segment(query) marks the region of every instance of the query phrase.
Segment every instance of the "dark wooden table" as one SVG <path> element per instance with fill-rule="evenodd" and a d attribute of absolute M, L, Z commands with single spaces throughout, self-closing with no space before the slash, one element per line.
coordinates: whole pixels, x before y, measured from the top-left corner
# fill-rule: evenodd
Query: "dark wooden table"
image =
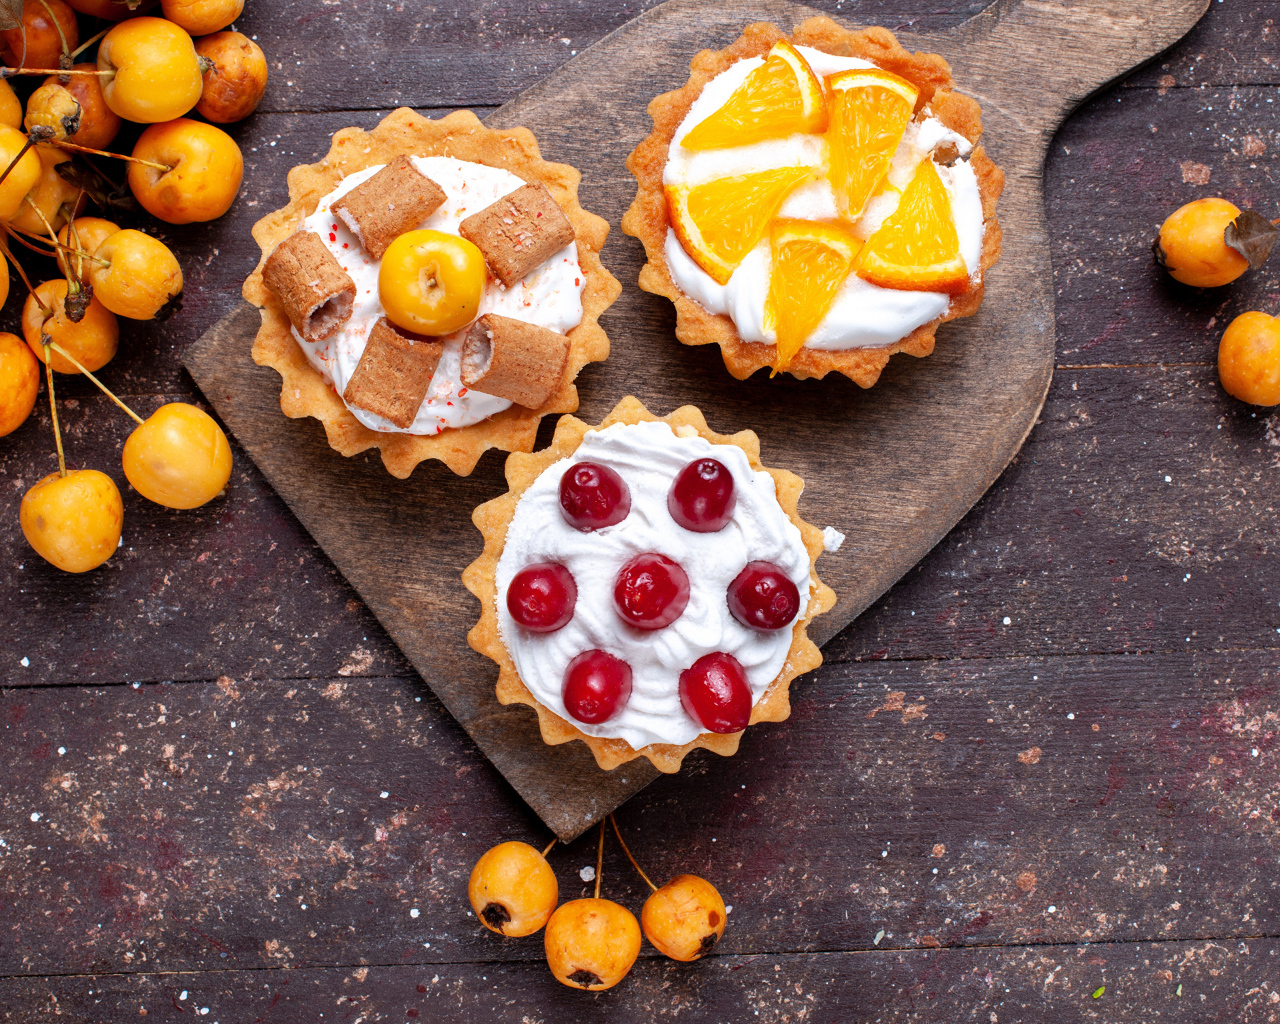
<path fill-rule="evenodd" d="M 1274 213 L 1280 132 L 1280 2 L 1217 0 L 1187 41 L 1078 110 L 1059 135 L 1045 171 L 1057 300 L 1058 366 L 1044 414 L 1019 457 L 982 502 L 919 567 L 826 648 L 827 665 L 794 687 L 792 720 L 751 731 L 735 759 L 697 756 L 626 804 L 618 819 L 652 875 L 691 870 L 712 878 L 734 909 L 716 956 L 680 966 L 646 951 L 623 986 L 595 997 L 562 989 L 545 970 L 540 939 L 500 941 L 469 919 L 464 880 L 478 854 L 501 839 L 545 840 L 548 834 L 468 740 L 239 450 L 228 497 L 194 513 L 169 513 L 129 493 L 122 552 L 87 577 L 62 576 L 29 551 L 16 524 L 21 493 L 54 466 L 46 408 L 0 444 L 0 728 L 0 1020 L 9 1021 L 462 1021 L 1266 1021 L 1280 1019 L 1280 892 L 1277 888 L 1280 572 L 1276 556 L 1280 420 L 1227 399 L 1215 379 L 1216 339 L 1234 314 L 1280 306 L 1280 262 L 1213 294 L 1180 289 L 1153 271 L 1146 249 L 1155 226 L 1176 205 L 1208 193 Z M 245 191 L 229 215 L 203 228 L 150 225 L 178 251 L 187 279 L 186 309 L 158 328 L 129 327 L 105 378 L 141 410 L 198 394 L 179 363 L 184 348 L 234 306 L 257 253 L 247 228 L 286 199 L 285 170 L 322 154 L 337 127 L 373 125 L 389 107 L 493 109 L 647 6 L 643 3 L 269 3 L 251 0 L 241 26 L 268 52 L 274 77 L 260 113 L 232 129 L 246 153 Z M 70 460 L 115 475 L 129 423 L 81 382 L 60 387 Z M 956 25 L 984 6 L 904 0 L 812 4 L 855 21 L 925 29 Z M 565 898 L 587 892 L 578 870 L 594 860 L 594 834 L 552 854 Z M 605 858 L 606 893 L 638 910 L 644 892 L 614 845 Z M 637 244 L 615 232 L 604 254 Z M 16 295 L 0 326 L 17 325 Z"/>

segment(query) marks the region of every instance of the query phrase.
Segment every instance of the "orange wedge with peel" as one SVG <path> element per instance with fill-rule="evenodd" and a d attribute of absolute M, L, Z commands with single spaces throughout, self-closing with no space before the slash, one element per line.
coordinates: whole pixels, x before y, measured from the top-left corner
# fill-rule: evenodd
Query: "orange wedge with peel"
<path fill-rule="evenodd" d="M 753 70 L 723 106 L 693 128 L 680 142 L 689 150 L 706 150 L 742 146 L 799 133 L 821 133 L 827 126 L 827 110 L 823 86 L 801 54 L 788 42 L 784 40 L 775 44 L 769 52 L 763 65 Z"/>
<path fill-rule="evenodd" d="M 861 254 L 857 274 L 871 283 L 890 289 L 958 293 L 965 291 L 969 284 L 969 271 L 961 254 L 949 196 L 933 162 L 925 158 L 903 192 L 897 208 L 868 240 Z"/>
<path fill-rule="evenodd" d="M 830 119 L 827 134 L 830 165 L 828 174 L 840 214 L 852 222 L 860 217 L 868 200 L 881 186 L 890 168 L 891 162 L 913 113 L 918 94 L 916 87 L 901 77 L 877 68 L 844 71 L 827 77 Z"/>
<path fill-rule="evenodd" d="M 776 331 L 777 356 L 773 373 L 785 370 L 808 338 L 824 319 L 851 270 L 863 243 L 844 224 L 794 219 L 777 219 L 769 226 L 772 264 L 768 294 L 766 298 L 764 324 Z"/>
<path fill-rule="evenodd" d="M 719 284 L 727 284 L 735 269 L 760 240 L 788 194 L 796 187 L 816 175 L 815 167 L 792 166 L 715 179 L 696 185 L 672 185 L 665 188 L 670 223 L 686 253 Z"/>

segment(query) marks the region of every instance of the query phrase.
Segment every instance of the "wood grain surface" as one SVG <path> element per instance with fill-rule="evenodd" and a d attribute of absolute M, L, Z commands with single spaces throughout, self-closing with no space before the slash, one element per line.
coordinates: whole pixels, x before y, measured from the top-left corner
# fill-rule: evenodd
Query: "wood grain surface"
<path fill-rule="evenodd" d="M 1150 234 L 1176 205 L 1209 193 L 1272 211 L 1280 158 L 1275 0 L 1225 0 L 1162 58 L 1084 102 L 1055 135 L 1043 172 L 1059 355 L 1041 418 L 1012 464 L 939 545 L 826 647 L 827 663 L 802 684 L 792 721 L 756 730 L 733 760 L 699 757 L 628 801 L 618 821 L 651 872 L 699 871 L 734 905 L 722 952 L 697 965 L 671 965 L 646 946 L 633 973 L 613 992 L 581 998 L 550 979 L 537 938 L 501 942 L 469 920 L 462 883 L 475 857 L 496 841 L 550 836 L 417 675 L 373 616 L 232 437 L 235 470 L 226 497 L 187 514 L 153 507 L 126 486 L 118 458 L 131 424 L 79 380 L 58 381 L 70 460 L 110 472 L 125 494 L 124 548 L 99 572 L 68 578 L 36 559 L 17 530 L 17 504 L 29 484 L 55 467 L 46 405 L 0 445 L 0 931 L 0 1021 L 78 1022 L 281 1020 L 654 1021 L 1091 1021 L 1264 1022 L 1277 1015 L 1276 754 L 1280 669 L 1279 416 L 1231 401 L 1218 386 L 1213 356 L 1224 323 L 1237 312 L 1280 304 L 1280 262 L 1209 294 L 1169 285 L 1149 264 Z M 330 132 L 352 123 L 369 129 L 401 98 L 437 116 L 454 103 L 490 110 L 647 6 L 630 2 L 374 6 L 361 30 L 346 4 L 249 2 L 241 27 L 267 47 L 273 70 L 265 111 L 230 129 L 246 155 L 245 191 L 225 218 L 180 229 L 140 219 L 178 252 L 187 282 L 187 307 L 161 328 L 129 324 L 103 379 L 145 413 L 167 400 L 202 401 L 178 357 L 239 301 L 239 284 L 257 257 L 247 228 L 284 201 L 286 169 L 324 153 Z M 943 31 L 974 15 L 982 3 L 813 1 L 825 13 L 900 30 Z M 594 833 L 551 853 L 565 899 L 586 889 L 578 870 L 594 860 Z M 643 890 L 612 844 L 606 850 L 605 893 L 638 912 Z M 16 286 L 0 314 L 0 328 L 15 329 L 23 295 Z M 378 91 L 371 68 L 395 62 L 401 73 Z"/>
<path fill-rule="evenodd" d="M 761 436 L 765 461 L 798 472 L 807 483 L 801 514 L 850 535 L 843 549 L 822 559 L 821 574 L 838 595 L 837 607 L 810 628 L 821 645 L 881 595 L 947 533 L 1003 470 L 1036 420 L 1052 372 L 1054 345 L 1050 264 L 1039 175 L 1048 141 L 1062 119 L 1087 93 L 1172 44 L 1202 14 L 1205 0 L 1169 0 L 1122 13 L 1002 0 L 949 35 L 904 37 L 908 48 L 940 51 L 952 63 L 958 83 L 984 103 L 984 145 L 1008 175 L 999 213 L 1006 237 L 1001 261 L 987 276 L 986 302 L 978 316 L 947 325 L 930 360 L 895 359 L 882 384 L 866 394 L 846 380 L 801 381 L 759 373 L 742 384 L 728 377 L 715 354 L 673 344 L 668 310 L 633 287 L 640 264 L 636 246 L 613 243 L 606 260 L 625 292 L 603 322 L 614 339 L 610 361 L 583 372 L 581 417 L 596 422 L 625 394 L 635 394 L 660 415 L 681 404 L 696 404 L 722 432 L 751 427 Z M 255 368 L 247 354 L 258 318 L 246 305 L 187 350 L 185 362 L 203 391 L 285 501 L 360 594 L 409 659 L 513 786 L 562 839 L 572 839 L 656 776 L 644 760 L 605 774 L 580 744 L 547 748 L 529 711 L 496 704 L 492 666 L 465 647 L 465 635 L 477 618 L 474 602 L 458 593 L 457 576 L 479 551 L 468 510 L 504 490 L 495 452 L 471 478 L 455 480 L 434 465 L 406 484 L 380 479 L 376 462 L 348 466 L 330 451 L 315 423 L 282 427 L 275 374 Z M 616 226 L 635 192 L 624 159 L 652 127 L 644 109 L 651 96 L 682 84 L 690 58 L 701 48 L 725 45 L 751 21 L 768 20 L 789 27 L 815 12 L 772 0 L 717 7 L 689 0 L 668 0 L 575 57 L 559 71 L 489 116 L 488 124 L 532 128 L 546 155 L 584 169 L 583 203 Z"/>

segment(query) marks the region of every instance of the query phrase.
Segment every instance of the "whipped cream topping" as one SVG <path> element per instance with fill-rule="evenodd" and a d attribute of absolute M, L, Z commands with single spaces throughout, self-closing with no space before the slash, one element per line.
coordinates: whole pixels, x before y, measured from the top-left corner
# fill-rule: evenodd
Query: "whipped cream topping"
<path fill-rule="evenodd" d="M 522 680 L 538 701 L 589 735 L 622 739 L 637 749 L 650 743 L 687 744 L 704 730 L 683 709 L 678 690 L 679 674 L 704 655 L 717 651 L 732 654 L 745 668 L 755 705 L 786 664 L 794 626 L 763 633 L 740 624 L 729 611 L 726 589 L 750 560 L 765 560 L 777 564 L 799 588 L 801 620 L 811 595 L 810 559 L 798 529 L 778 503 L 772 476 L 753 470 L 745 453 L 735 445 L 713 445 L 701 436 L 677 436 L 665 422 L 645 422 L 588 432 L 574 455 L 545 469 L 520 499 L 510 525 L 496 574 L 499 632 Z M 658 552 L 676 561 L 690 578 L 690 600 L 683 614 L 667 628 L 649 632 L 630 627 L 616 612 L 612 595 L 616 576 L 628 559 L 645 552 Z M 596 725 L 577 722 L 566 713 L 560 692 L 566 667 L 578 653 L 599 648 L 627 662 L 632 669 L 632 695 L 626 706 L 607 722 Z M 693 533 L 677 525 L 667 510 L 667 494 L 676 475 L 692 460 L 711 456 L 727 467 L 733 476 L 738 501 L 731 522 L 716 533 Z M 517 571 L 540 561 L 563 564 L 576 579 L 577 597 L 573 619 L 557 632 L 537 634 L 521 628 L 507 612 L 506 592 Z M 628 484 L 632 505 L 623 522 L 594 532 L 581 532 L 566 523 L 559 502 L 560 477 L 573 465 L 587 460 L 616 470 Z"/>
<path fill-rule="evenodd" d="M 802 134 L 729 149 L 693 152 L 680 145 L 686 133 L 725 104 L 746 77 L 765 62 L 763 56 L 740 60 L 707 83 L 673 137 L 664 171 L 664 185 L 697 184 L 721 177 L 797 165 L 814 167 L 820 176 L 789 194 L 778 216 L 833 221 L 838 215 L 832 186 L 825 177 L 826 143 L 821 135 Z M 944 293 L 894 290 L 872 284 L 854 274 L 848 277 L 823 321 L 805 342 L 806 348 L 830 350 L 888 346 L 947 311 L 951 297 Z M 725 285 L 718 284 L 688 256 L 672 229 L 668 229 L 664 250 L 670 272 L 677 286 L 711 313 L 730 316 L 743 340 L 775 344 L 776 332 L 763 324 L 771 261 L 767 236 L 748 254 Z M 973 150 L 969 141 L 926 113 L 926 117 L 910 122 L 893 158 L 885 190 L 873 198 L 852 229 L 859 238 L 867 239 L 896 208 L 917 167 L 940 142 L 952 142 L 963 157 Z M 952 167 L 938 166 L 939 175 L 949 194 L 961 252 L 975 285 L 978 281 L 985 222 L 976 176 L 968 162 L 957 160 Z M 839 71 L 877 66 L 864 60 L 828 54 L 808 47 L 796 47 L 820 80 Z"/>
<path fill-rule="evenodd" d="M 303 228 L 315 232 L 356 284 L 356 297 L 351 317 L 343 328 L 321 343 L 309 343 L 294 330 L 292 334 L 311 364 L 341 396 L 362 355 L 372 327 L 384 313 L 377 288 L 381 261 L 371 257 L 344 223 L 330 212 L 331 204 L 376 173 L 385 165 L 375 165 L 351 174 L 319 202 L 316 211 L 304 221 Z M 586 281 L 577 259 L 576 243 L 572 242 L 509 290 L 489 275 L 477 315 L 492 313 L 531 323 L 565 334 L 582 320 L 581 294 Z M 512 402 L 465 388 L 461 382 L 461 347 L 466 328 L 439 339 L 446 344 L 426 397 L 412 425 L 405 431 L 379 415 L 349 404 L 348 408 L 360 422 L 374 431 L 432 434 L 477 423 L 509 407 Z M 460 222 L 525 184 L 524 180 L 504 169 L 450 158 L 412 156 L 411 161 L 420 172 L 437 183 L 446 194 L 446 202 L 418 226 L 457 235 Z"/>

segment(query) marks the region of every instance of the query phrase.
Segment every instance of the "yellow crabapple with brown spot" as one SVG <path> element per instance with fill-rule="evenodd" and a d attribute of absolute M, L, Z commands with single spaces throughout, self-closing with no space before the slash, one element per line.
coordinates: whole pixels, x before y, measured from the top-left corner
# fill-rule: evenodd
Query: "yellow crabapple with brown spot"
<path fill-rule="evenodd" d="M 698 959 L 711 951 L 723 936 L 727 920 L 726 907 L 717 889 L 702 877 L 682 873 L 674 877 L 665 885 L 652 892 L 643 906 L 640 919 L 645 936 L 658 951 L 676 961 L 690 961 Z"/>
<path fill-rule="evenodd" d="M 1260 311 L 1251 311 L 1240 314 L 1229 324 L 1219 344 L 1218 367 L 1220 380 L 1227 393 L 1242 401 L 1259 406 L 1274 406 L 1280 403 L 1280 320 Z"/>
<path fill-rule="evenodd" d="M 20 526 L 29 544 L 43 558 L 58 568 L 71 573 L 87 572 L 103 564 L 119 546 L 123 520 L 123 505 L 119 490 L 111 478 L 98 470 L 83 469 L 49 474 L 27 491 L 20 504 Z"/>
<path fill-rule="evenodd" d="M 1225 199 L 1210 197 L 1187 203 L 1166 218 L 1160 229 L 1155 248 L 1157 261 L 1180 283 L 1203 288 L 1222 286 L 1235 280 L 1249 269 L 1249 260 L 1224 242 L 1226 229 L 1241 213 L 1240 209 Z"/>
<path fill-rule="evenodd" d="M 544 926 L 555 910 L 558 900 L 558 884 L 553 871 L 542 853 L 528 844 L 511 840 L 493 847 L 480 857 L 469 876 L 468 897 L 478 918 L 485 927 L 502 935 L 516 937 L 532 934 Z"/>
<path fill-rule="evenodd" d="M 196 40 L 196 54 L 209 60 L 213 65 L 204 72 L 202 96 L 195 110 L 210 121 L 222 124 L 239 121 L 255 110 L 265 94 L 269 73 L 266 57 L 258 44 L 239 32 L 219 32 Z"/>
<path fill-rule="evenodd" d="M 641 928 L 634 915 L 615 901 L 597 897 L 573 900 L 558 907 L 547 923 L 544 938 L 545 952 L 549 968 L 556 979 L 568 987 L 592 991 L 602 991 L 617 985 L 633 966 L 641 948 Z"/>
<path fill-rule="evenodd" d="M 183 289 L 183 275 L 177 259 L 164 243 L 138 230 L 125 229 L 116 232 L 101 242 L 95 250 L 89 266 L 89 277 L 95 298 L 114 314 L 137 320 L 164 319 L 172 310 Z"/>

